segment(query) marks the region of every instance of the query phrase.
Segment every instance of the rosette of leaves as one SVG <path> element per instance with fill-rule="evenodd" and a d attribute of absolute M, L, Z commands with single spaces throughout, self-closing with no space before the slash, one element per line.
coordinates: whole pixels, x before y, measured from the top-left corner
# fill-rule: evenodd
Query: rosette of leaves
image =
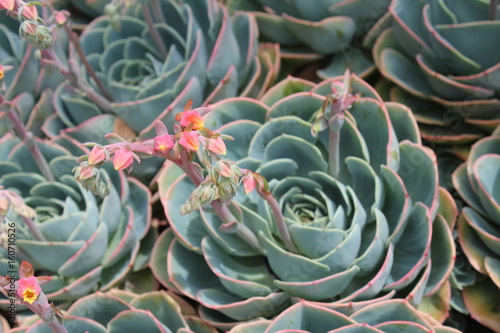
<path fill-rule="evenodd" d="M 354 332 L 365 333 L 375 332 L 440 333 L 459 333 L 460 331 L 440 325 L 425 314 L 416 310 L 409 303 L 402 300 L 387 300 L 370 305 L 347 316 L 334 310 L 328 309 L 306 301 L 302 301 L 294 305 L 272 320 L 260 320 L 253 322 L 239 325 L 232 329 L 229 333 L 261 333 L 290 332 L 305 333 L 309 332 L 342 333 Z"/>
<path fill-rule="evenodd" d="M 47 162 L 52 179 L 40 170 L 26 144 L 7 134 L 0 141 L 0 185 L 22 197 L 26 205 L 32 208 L 37 214 L 30 224 L 24 218 L 11 212 L 2 225 L 2 243 L 0 259 L 0 274 L 7 276 L 12 269 L 12 261 L 28 260 L 32 264 L 39 275 L 52 275 L 53 279 L 43 286 L 43 291 L 51 301 L 66 300 L 74 300 L 96 290 L 106 290 L 121 282 L 128 273 L 146 268 L 150 250 L 155 238 L 155 231 L 150 227 L 151 209 L 149 204 L 150 194 L 147 188 L 135 180 L 126 178 L 124 174 L 106 166 L 99 169 L 100 179 L 110 187 L 109 196 L 101 200 L 82 188 L 73 176 L 72 170 L 76 162 L 76 157 L 86 153 L 78 143 L 68 139 L 55 142 L 36 140 L 36 144 Z M 8 237 L 8 222 L 15 223 L 15 251 L 14 258 L 10 258 Z"/>
<path fill-rule="evenodd" d="M 470 154 L 466 162 L 461 165 L 453 174 L 452 178 L 455 187 L 466 204 L 458 220 L 458 232 L 460 244 L 471 265 L 479 272 L 483 274 L 483 279 L 478 277 L 475 284 L 464 289 L 462 294 L 467 308 L 476 320 L 496 331 L 500 331 L 500 321 L 497 310 L 499 305 L 500 294 L 500 196 L 498 191 L 500 179 L 500 128 L 494 131 L 492 136 L 481 139 L 472 146 Z"/>
<path fill-rule="evenodd" d="M 305 3 L 298 1 L 281 1 L 259 0 L 242 1 L 238 0 L 227 1 L 229 9 L 240 11 L 252 11 L 256 18 L 259 26 L 260 39 L 265 42 L 279 43 L 283 60 L 295 65 L 309 61 L 321 59 L 322 63 L 318 66 L 323 68 L 317 71 L 318 76 L 325 79 L 343 74 L 346 68 L 364 78 L 375 70 L 370 53 L 373 36 L 377 34 L 379 27 L 374 25 L 386 12 L 391 0 L 326 0 L 316 0 Z M 386 20 L 381 20 L 380 25 L 384 25 Z"/>
<path fill-rule="evenodd" d="M 435 157 L 431 150 L 422 146 L 416 123 L 409 109 L 397 103 L 384 103 L 373 89 L 358 76 L 348 76 L 350 97 L 356 96 L 351 108 L 344 114 L 345 119 L 336 139 L 328 129 L 312 136 L 312 128 L 330 101 L 338 97 L 330 97 L 332 80 L 317 85 L 304 80 L 289 78 L 271 89 L 261 101 L 244 98 L 228 99 L 212 105 L 213 109 L 204 119 L 205 126 L 236 139 L 227 143 L 227 158 L 235 161 L 239 167 L 256 171 L 268 180 L 269 189 L 278 202 L 290 237 L 296 249 L 287 248 L 275 222 L 273 209 L 257 194 L 237 195 L 229 207 L 240 223 L 245 224 L 260 241 L 260 251 L 246 244 L 244 239 L 226 229 L 219 230 L 220 220 L 210 209 L 203 208 L 188 215 L 180 215 L 179 208 L 193 190 L 189 181 L 170 166 L 159 176 L 159 192 L 171 228 L 161 235 L 153 251 L 151 265 L 155 275 L 162 284 L 199 302 L 203 318 L 217 324 L 219 328 L 227 329 L 236 322 L 275 315 L 290 305 L 290 299 L 301 298 L 348 313 L 376 300 L 392 298 L 406 298 L 414 304 L 420 304 L 423 297 L 450 288 L 446 281 L 453 267 L 454 248 L 452 235 L 445 216 L 436 213 L 439 204 L 442 211 L 453 204 L 452 198 L 439 188 Z M 437 296 L 435 312 L 446 313 L 448 306 L 446 297 Z"/>
<path fill-rule="evenodd" d="M 37 136 L 43 136 L 41 129 L 44 120 L 55 111 L 51 100 L 53 90 L 63 79 L 62 75 L 41 66 L 40 60 L 35 57 L 36 47 L 30 44 L 19 36 L 19 21 L 7 16 L 4 10 L 0 14 L 0 92 L 5 100 L 11 101 L 19 106 L 19 115 L 22 121 L 26 124 L 26 128 Z M 64 57 L 64 49 L 67 42 L 64 36 L 56 28 L 55 32 L 59 44 L 53 49 L 60 57 Z M 0 110 L 0 135 L 5 135 L 12 126 L 6 114 Z"/>
<path fill-rule="evenodd" d="M 239 96 L 257 96 L 271 83 L 277 64 L 273 49 L 266 50 L 260 61 L 256 22 L 252 17 L 243 13 L 230 18 L 226 9 L 214 0 L 186 1 L 161 0 L 134 2 L 118 20 L 109 16 L 101 16 L 92 21 L 81 34 L 80 43 L 84 57 L 79 57 L 76 51 L 71 53 L 71 57 L 80 65 L 80 78 L 97 94 L 85 96 L 67 82 L 60 85 L 55 93 L 55 105 L 57 116 L 46 121 L 46 130 L 49 136 L 57 136 L 62 128 L 70 128 L 66 133 L 82 142 L 102 142 L 105 134 L 115 132 L 127 139 L 147 137 L 156 119 L 172 126 L 174 115 L 190 100 L 197 106 L 228 97 Z M 88 66 L 84 66 L 84 58 L 88 60 Z M 117 22 L 121 27 L 115 31 Z"/>
<path fill-rule="evenodd" d="M 403 103 L 411 108 L 420 126 L 424 138 L 441 143 L 470 143 L 493 131 L 500 122 L 500 110 L 498 77 L 500 70 L 500 55 L 491 49 L 500 30 L 500 21 L 496 20 L 499 9 L 495 2 L 477 0 L 457 1 L 450 0 L 436 1 L 393 0 L 389 9 L 392 16 L 392 26 L 380 35 L 373 49 L 374 58 L 378 68 L 383 75 L 399 86 L 391 91 L 391 100 Z"/>
<path fill-rule="evenodd" d="M 194 309 L 188 303 L 177 296 L 161 291 L 147 292 L 140 295 L 117 289 L 113 289 L 108 292 L 89 295 L 78 300 L 63 314 L 63 324 L 69 332 L 115 333 L 122 332 L 148 332 L 169 333 L 173 332 L 194 333 L 216 333 L 217 331 L 197 317 Z M 50 329 L 36 317 L 27 320 L 14 332 L 50 333 Z"/>

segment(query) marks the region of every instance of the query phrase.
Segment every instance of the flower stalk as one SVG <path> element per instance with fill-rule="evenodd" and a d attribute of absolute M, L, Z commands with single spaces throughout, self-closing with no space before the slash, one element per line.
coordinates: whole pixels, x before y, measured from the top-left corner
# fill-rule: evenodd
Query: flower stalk
<path fill-rule="evenodd" d="M 274 219 L 279 232 L 283 242 L 286 248 L 291 252 L 292 252 L 297 254 L 301 252 L 297 249 L 292 240 L 284 219 L 281 208 L 278 202 L 274 196 L 268 191 L 258 190 L 258 192 L 263 199 L 268 203 L 273 213 Z"/>
<path fill-rule="evenodd" d="M 9 105 L 7 115 L 14 127 L 21 140 L 24 141 L 27 147 L 30 151 L 37 165 L 41 172 L 47 180 L 52 181 L 56 181 L 45 158 L 36 143 L 33 137 L 33 134 L 27 130 L 25 126 L 19 117 L 15 109 L 19 109 L 18 105 Z M 4 102 L 3 97 L 0 96 L 0 103 L 4 104 L 11 104 Z"/>
<path fill-rule="evenodd" d="M 167 55 L 167 51 L 165 45 L 162 40 L 159 34 L 157 29 L 155 28 L 152 16 L 147 3 L 142 4 L 142 9 L 145 20 L 146 21 L 150 32 L 155 44 L 160 52 L 162 57 L 162 59 L 166 59 Z"/>
<path fill-rule="evenodd" d="M 68 24 L 64 24 L 64 29 L 69 38 L 70 41 L 78 54 L 80 60 L 86 69 L 88 73 L 94 81 L 98 87 L 101 93 L 107 100 L 112 102 L 114 100 L 112 96 L 108 91 L 101 81 L 97 76 L 94 70 L 88 61 L 84 53 L 79 40 L 75 32 L 71 30 Z"/>
<path fill-rule="evenodd" d="M 496 20 L 497 16 L 498 8 L 498 0 L 490 0 L 489 15 L 489 19 L 493 21 Z"/>

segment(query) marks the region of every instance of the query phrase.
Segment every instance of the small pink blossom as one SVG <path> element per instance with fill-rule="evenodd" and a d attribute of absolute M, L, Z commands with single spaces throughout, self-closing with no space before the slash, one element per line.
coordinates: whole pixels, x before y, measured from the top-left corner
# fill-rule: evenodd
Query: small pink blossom
<path fill-rule="evenodd" d="M 54 17 L 55 22 L 59 25 L 64 25 L 67 21 L 70 14 L 68 11 L 64 10 L 60 11 L 56 11 Z"/>
<path fill-rule="evenodd" d="M 26 19 L 36 21 L 38 17 L 38 14 L 37 7 L 33 5 L 24 5 L 20 10 L 21 16 L 25 18 Z"/>
<path fill-rule="evenodd" d="M 156 136 L 154 140 L 154 149 L 163 153 L 167 152 L 174 147 L 174 143 L 170 135 L 169 134 L 165 134 L 160 136 Z"/>
<path fill-rule="evenodd" d="M 216 154 L 222 155 L 226 155 L 226 146 L 224 141 L 220 136 L 216 137 L 217 138 L 207 140 L 207 149 Z"/>
<path fill-rule="evenodd" d="M 121 148 L 115 152 L 113 159 L 113 163 L 115 170 L 122 170 L 127 168 L 132 164 L 134 159 L 134 155 L 133 152 L 124 148 Z"/>
<path fill-rule="evenodd" d="M 204 128 L 204 124 L 202 116 L 195 110 L 191 110 L 189 111 L 185 111 L 183 112 L 181 117 L 180 124 L 181 126 L 186 127 L 190 125 L 192 122 L 193 126 L 193 129 L 196 130 Z"/>
<path fill-rule="evenodd" d="M 105 149 L 97 145 L 95 146 L 94 146 L 89 154 L 88 159 L 88 164 L 90 165 L 94 165 L 106 160 L 107 157 Z"/>
<path fill-rule="evenodd" d="M 196 132 L 183 132 L 181 139 L 179 140 L 179 144 L 188 149 L 192 151 L 196 151 L 199 149 L 199 145 L 198 136 Z"/>
<path fill-rule="evenodd" d="M 79 176 L 78 176 L 80 180 L 83 180 L 88 179 L 94 176 L 94 167 L 92 166 L 83 166 L 81 168 Z"/>
<path fill-rule="evenodd" d="M 243 184 L 244 186 L 244 190 L 245 194 L 251 193 L 254 189 L 255 190 L 257 184 L 256 180 L 253 176 L 252 173 L 247 173 L 242 179 Z"/>
<path fill-rule="evenodd" d="M 17 295 L 25 301 L 31 304 L 37 299 L 41 291 L 41 288 L 37 280 L 33 275 L 28 278 L 19 278 L 18 283 Z"/>
<path fill-rule="evenodd" d="M 14 8 L 15 4 L 15 0 L 0 0 L 0 9 L 2 9 L 12 11 Z"/>

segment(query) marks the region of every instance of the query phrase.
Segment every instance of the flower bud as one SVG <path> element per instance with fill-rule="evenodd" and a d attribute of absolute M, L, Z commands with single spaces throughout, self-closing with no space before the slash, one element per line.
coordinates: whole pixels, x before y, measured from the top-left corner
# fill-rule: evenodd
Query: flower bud
<path fill-rule="evenodd" d="M 22 6 L 21 6 L 18 11 L 18 15 L 19 19 L 21 22 L 27 20 L 37 21 L 38 17 L 38 13 L 37 8 L 35 5 L 31 5 L 27 4 Z"/>
<path fill-rule="evenodd" d="M 15 0 L 0 0 L 0 9 L 11 11 L 14 9 L 15 4 Z"/>

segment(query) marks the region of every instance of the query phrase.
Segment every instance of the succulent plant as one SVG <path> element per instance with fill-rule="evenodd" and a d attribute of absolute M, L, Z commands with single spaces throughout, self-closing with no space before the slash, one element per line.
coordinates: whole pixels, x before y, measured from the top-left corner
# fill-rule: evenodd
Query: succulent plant
<path fill-rule="evenodd" d="M 197 317 L 192 306 L 180 298 L 164 291 L 157 291 L 145 293 L 140 295 L 117 289 L 113 289 L 105 293 L 98 292 L 84 297 L 75 302 L 64 314 L 63 324 L 69 332 L 113 333 L 124 332 L 161 332 L 168 333 L 172 332 L 195 333 L 216 333 L 216 331 Z M 12 332 L 34 332 L 41 333 L 51 331 L 43 322 L 34 317 L 25 321 L 21 327 Z"/>
<path fill-rule="evenodd" d="M 65 300 L 74 300 L 96 290 L 107 290 L 123 280 L 127 273 L 145 268 L 148 262 L 149 253 L 156 237 L 155 230 L 150 227 L 151 210 L 150 205 L 150 194 L 147 188 L 136 180 L 126 178 L 124 174 L 104 165 L 99 171 L 99 177 L 109 185 L 109 196 L 102 200 L 96 198 L 82 187 L 73 177 L 72 169 L 75 165 L 76 157 L 84 153 L 79 144 L 68 138 L 53 142 L 39 140 L 35 141 L 47 163 L 46 169 L 39 167 L 28 146 L 8 133 L 0 141 L 0 186 L 4 187 L 4 191 L 11 191 L 21 197 L 27 206 L 34 210 L 33 219 L 27 214 L 21 215 L 24 210 L 7 210 L 6 221 L 2 223 L 0 258 L 0 275 L 9 276 L 9 260 L 28 260 L 39 274 L 55 276 L 51 282 L 43 286 L 43 290 L 52 301 Z M 11 241 L 7 222 L 15 224 L 15 242 L 16 249 L 14 258 L 10 258 Z"/>
<path fill-rule="evenodd" d="M 425 314 L 416 310 L 407 302 L 403 300 L 386 300 L 365 307 L 348 316 L 334 310 L 325 308 L 306 301 L 302 301 L 297 303 L 272 320 L 260 320 L 253 322 L 239 325 L 232 329 L 229 333 L 263 333 L 286 332 L 295 332 L 299 333 L 316 332 L 346 333 L 351 332 L 400 332 L 457 333 L 461 331 L 440 325 Z"/>
<path fill-rule="evenodd" d="M 317 75 L 324 79 L 341 75 L 348 69 L 364 78 L 375 70 L 369 50 L 374 36 L 385 23 L 384 19 L 375 27 L 377 20 L 386 14 L 390 0 L 378 0 L 374 1 L 358 0 L 351 1 L 341 0 L 317 0 L 311 1 L 306 4 L 294 1 L 246 0 L 227 0 L 228 8 L 237 11 L 252 11 L 256 17 L 260 32 L 260 40 L 267 42 L 280 43 L 282 60 L 294 63 L 322 59 L 327 63 L 325 67 L 317 71 Z"/>
<path fill-rule="evenodd" d="M 458 221 L 458 232 L 460 244 L 471 265 L 479 272 L 483 274 L 488 278 L 479 279 L 474 285 L 464 288 L 463 295 L 466 306 L 474 318 L 482 324 L 491 328 L 495 331 L 500 331 L 500 320 L 498 316 L 498 309 L 500 297 L 500 197 L 498 193 L 500 177 L 500 126 L 491 136 L 481 139 L 472 146 L 470 154 L 466 162 L 461 165 L 453 174 L 452 179 L 455 187 L 467 206 L 463 208 Z"/>
<path fill-rule="evenodd" d="M 225 98 L 240 95 L 258 96 L 272 81 L 276 64 L 273 48 L 264 51 L 261 62 L 258 54 L 257 29 L 254 19 L 250 16 L 242 13 L 231 18 L 224 7 L 217 4 L 215 0 L 185 1 L 162 0 L 132 4 L 119 21 L 109 16 L 101 16 L 92 21 L 83 31 L 80 38 L 81 49 L 85 57 L 78 57 L 76 50 L 70 54 L 72 60 L 81 61 L 80 77 L 94 92 L 85 94 L 67 82 L 59 85 L 54 98 L 57 115 L 46 122 L 45 130 L 50 137 L 56 137 L 60 131 L 69 127 L 67 134 L 83 142 L 91 141 L 102 142 L 105 134 L 115 132 L 126 138 L 147 137 L 155 120 L 159 119 L 171 125 L 176 112 L 181 110 L 188 100 L 192 100 L 195 106 Z M 115 30 L 117 23 L 122 28 Z M 85 67 L 84 59 L 89 61 Z"/>
<path fill-rule="evenodd" d="M 251 246 L 231 228 L 226 228 L 212 210 L 205 207 L 188 215 L 181 215 L 179 208 L 195 187 L 172 165 L 166 167 L 159 177 L 159 194 L 171 227 L 160 236 L 154 248 L 150 264 L 156 277 L 162 284 L 199 302 L 203 318 L 222 329 L 228 329 L 237 322 L 275 315 L 290 305 L 290 299 L 301 298 L 347 313 L 380 299 L 405 298 L 418 305 L 424 295 L 432 295 L 444 285 L 453 267 L 454 248 L 452 235 L 445 218 L 436 212 L 440 204 L 443 211 L 454 202 L 449 195 L 438 195 L 447 191 L 439 189 L 435 156 L 429 149 L 422 146 L 416 123 L 409 109 L 397 103 L 384 103 L 371 87 L 355 75 L 346 75 L 344 85 L 336 78 L 317 85 L 300 79 L 289 78 L 271 89 L 261 101 L 245 98 L 228 99 L 214 104 L 204 120 L 206 126 L 236 139 L 227 143 L 227 158 L 235 161 L 239 167 L 256 171 L 267 179 L 270 193 L 278 200 L 273 206 L 254 192 L 247 196 L 239 193 L 228 207 L 240 223 L 246 226 L 260 243 L 260 247 Z M 332 110 L 338 108 L 338 103 L 351 105 L 348 111 L 334 115 Z M 282 213 L 286 230 L 281 230 L 275 220 Z M 322 131 L 329 125 L 332 130 Z M 339 95 L 331 96 L 332 90 Z"/>
<path fill-rule="evenodd" d="M 392 16 L 392 27 L 381 33 L 373 49 L 374 58 L 378 68 L 383 75 L 399 86 L 391 91 L 391 99 L 409 106 L 414 113 L 424 138 L 441 143 L 470 143 L 491 132 L 500 122 L 499 112 L 500 108 L 500 91 L 498 81 L 500 58 L 499 53 L 491 49 L 496 44 L 500 23 L 497 18 L 500 10 L 495 1 L 472 0 L 458 1 L 431 1 L 393 0 L 389 9 Z"/>

